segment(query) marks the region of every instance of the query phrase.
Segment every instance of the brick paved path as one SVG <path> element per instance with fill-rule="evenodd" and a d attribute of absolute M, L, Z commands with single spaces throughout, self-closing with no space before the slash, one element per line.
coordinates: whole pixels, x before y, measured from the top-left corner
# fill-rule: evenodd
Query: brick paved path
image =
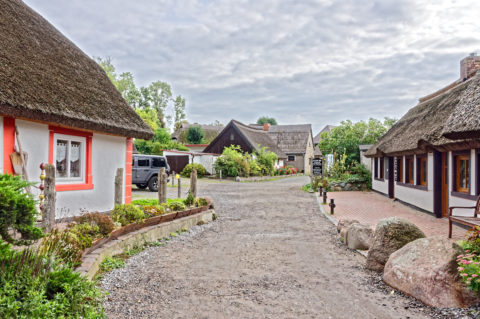
<path fill-rule="evenodd" d="M 334 216 L 338 220 L 344 218 L 351 219 L 355 219 L 363 223 L 369 224 L 375 227 L 379 220 L 383 218 L 396 216 L 404 218 L 409 220 L 415 224 L 428 236 L 448 236 L 448 221 L 446 218 L 442 219 L 435 218 L 433 215 L 413 209 L 397 201 L 395 201 L 375 192 L 329 192 L 328 198 L 334 198 L 336 206 Z M 453 230 L 453 238 L 458 240 L 464 237 L 466 230 L 460 227 L 454 225 Z M 330 207 L 324 206 L 325 210 L 329 213 Z"/>

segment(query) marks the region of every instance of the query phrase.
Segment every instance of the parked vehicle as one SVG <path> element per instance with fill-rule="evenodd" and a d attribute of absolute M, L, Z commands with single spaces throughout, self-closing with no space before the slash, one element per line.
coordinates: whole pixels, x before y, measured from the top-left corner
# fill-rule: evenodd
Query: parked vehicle
<path fill-rule="evenodd" d="M 144 189 L 148 187 L 150 191 L 154 192 L 158 191 L 158 172 L 161 167 L 165 167 L 167 175 L 171 174 L 167 159 L 163 156 L 151 155 L 133 154 L 132 175 L 132 183 L 136 185 L 139 189 Z"/>

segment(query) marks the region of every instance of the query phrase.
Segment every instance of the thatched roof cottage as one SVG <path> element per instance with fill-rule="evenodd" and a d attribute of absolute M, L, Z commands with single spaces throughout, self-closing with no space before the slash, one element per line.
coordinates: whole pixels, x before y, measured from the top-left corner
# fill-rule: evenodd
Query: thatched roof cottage
<path fill-rule="evenodd" d="M 475 201 L 480 192 L 480 163 L 479 159 L 480 137 L 480 72 L 476 72 L 480 66 L 480 58 L 474 54 L 461 61 L 461 76 L 459 80 L 419 100 L 419 104 L 410 110 L 374 145 L 367 151 L 366 156 L 371 157 L 373 162 L 372 167 L 373 189 L 387 195 L 434 214 L 438 217 L 445 217 L 449 206 L 474 206 Z"/>
<path fill-rule="evenodd" d="M 27 171 L 31 181 L 38 182 L 40 173 L 39 164 L 43 162 L 56 165 L 57 218 L 68 217 L 79 213 L 81 209 L 104 211 L 111 209 L 114 204 L 113 183 L 117 168 L 124 168 L 124 201 L 129 203 L 131 196 L 131 174 L 132 138 L 150 138 L 153 134 L 149 128 L 126 102 L 112 84 L 103 70 L 91 59 L 47 21 L 20 0 L 0 0 L 0 120 L 0 149 L 3 155 L 0 165 L 0 171 L 4 173 L 14 173 L 10 157 L 17 146 L 15 132 L 17 127 L 22 151 L 28 153 Z"/>

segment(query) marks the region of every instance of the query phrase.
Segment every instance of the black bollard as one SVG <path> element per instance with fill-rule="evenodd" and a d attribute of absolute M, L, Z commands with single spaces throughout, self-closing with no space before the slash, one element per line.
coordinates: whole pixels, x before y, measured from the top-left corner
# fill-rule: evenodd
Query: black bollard
<path fill-rule="evenodd" d="M 335 214 L 334 213 L 334 209 L 336 206 L 334 203 L 334 199 L 331 199 L 330 202 L 329 207 L 330 205 L 331 215 Z"/>
<path fill-rule="evenodd" d="M 327 192 L 325 191 L 323 191 L 323 204 L 327 204 Z"/>
<path fill-rule="evenodd" d="M 321 185 L 319 188 L 319 196 L 322 196 L 323 191 L 323 187 Z"/>

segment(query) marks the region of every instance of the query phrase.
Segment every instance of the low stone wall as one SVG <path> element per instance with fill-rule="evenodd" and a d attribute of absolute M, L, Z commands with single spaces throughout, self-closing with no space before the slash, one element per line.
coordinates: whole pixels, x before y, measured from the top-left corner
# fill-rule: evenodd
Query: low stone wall
<path fill-rule="evenodd" d="M 291 177 L 300 176 L 304 176 L 304 174 L 302 173 L 298 173 L 296 174 L 287 175 L 267 176 L 260 176 L 244 177 L 230 178 L 232 179 L 241 182 L 254 182 L 263 181 L 267 180 L 284 178 Z"/>
<path fill-rule="evenodd" d="M 329 184 L 331 192 L 332 191 L 367 191 L 368 187 L 366 183 L 358 182 L 354 183 L 338 182 L 332 182 Z"/>
<path fill-rule="evenodd" d="M 212 209 L 200 213 L 181 218 L 168 222 L 143 228 L 139 230 L 121 236 L 90 252 L 84 256 L 82 264 L 76 269 L 77 272 L 92 279 L 98 271 L 100 265 L 105 258 L 120 254 L 127 250 L 143 245 L 149 242 L 157 241 L 165 237 L 169 237 L 170 232 L 175 232 L 185 227 L 190 228 L 200 223 L 206 223 L 213 220 L 214 210 Z"/>

